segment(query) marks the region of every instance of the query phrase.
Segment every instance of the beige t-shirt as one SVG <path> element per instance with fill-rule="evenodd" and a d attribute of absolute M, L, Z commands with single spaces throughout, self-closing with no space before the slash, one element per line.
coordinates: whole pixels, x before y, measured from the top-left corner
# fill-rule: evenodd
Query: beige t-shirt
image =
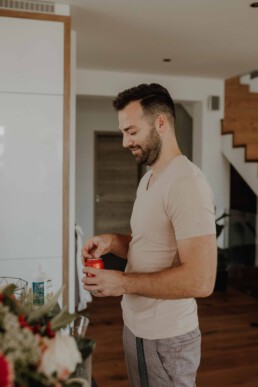
<path fill-rule="evenodd" d="M 180 155 L 174 158 L 169 164 L 156 178 L 152 185 L 148 189 L 148 183 L 153 171 L 148 171 L 142 178 L 138 188 L 131 219 L 132 237 L 129 247 L 126 272 L 153 272 L 177 265 L 180 261 L 177 251 L 177 240 L 211 234 L 215 234 L 214 201 L 213 195 L 209 185 L 202 172 L 184 156 Z M 189 332 L 198 326 L 197 307 L 196 302 L 193 298 L 174 300 L 155 299 L 132 294 L 124 294 L 122 302 L 124 323 L 136 336 L 147 339 L 159 339 L 177 336 Z"/>

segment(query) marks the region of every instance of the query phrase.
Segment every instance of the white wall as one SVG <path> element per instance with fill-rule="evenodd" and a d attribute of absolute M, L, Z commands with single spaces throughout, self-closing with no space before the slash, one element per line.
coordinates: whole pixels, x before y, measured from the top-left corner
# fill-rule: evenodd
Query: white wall
<path fill-rule="evenodd" d="M 224 209 L 229 207 L 229 165 L 227 161 L 221 153 L 221 138 L 220 121 L 223 117 L 224 105 L 224 80 L 187 77 L 154 75 L 146 74 L 124 73 L 90 70 L 77 69 L 77 95 L 99 96 L 114 97 L 119 92 L 127 88 L 143 83 L 158 82 L 167 88 L 175 101 L 189 102 L 193 103 L 193 161 L 203 170 L 209 181 L 214 192 L 218 216 Z M 91 171 L 84 184 L 83 197 L 85 201 L 85 206 L 89 206 L 90 200 L 94 198 L 92 196 L 93 172 L 92 154 L 90 150 L 81 160 L 77 158 L 77 163 L 85 163 L 92 166 Z M 89 218 L 83 220 L 77 212 L 76 219 L 84 228 L 85 234 L 90 235 L 93 233 L 92 221 L 93 213 L 93 208 L 88 208 L 88 214 Z M 219 111 L 208 111 L 208 97 L 212 95 L 219 96 L 221 104 Z M 86 125 L 90 125 L 91 117 L 91 111 L 82 112 L 80 108 L 77 112 L 80 117 L 78 123 L 82 119 Z M 96 120 L 103 128 L 100 130 L 105 130 L 103 123 L 105 116 L 108 114 L 113 116 L 112 107 L 106 109 Z M 87 149 L 93 149 L 92 134 L 89 137 L 85 131 L 84 136 L 84 141 L 88 144 Z M 84 143 L 79 143 L 77 152 L 80 153 Z M 81 126 L 77 126 L 77 130 L 83 130 Z M 91 130 L 97 130 L 93 126 Z M 76 177 L 83 179 L 83 176 Z"/>

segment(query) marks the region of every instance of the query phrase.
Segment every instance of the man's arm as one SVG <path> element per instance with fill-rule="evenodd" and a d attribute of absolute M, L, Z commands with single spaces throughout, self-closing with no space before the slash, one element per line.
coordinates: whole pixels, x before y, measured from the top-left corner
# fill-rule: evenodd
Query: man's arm
<path fill-rule="evenodd" d="M 85 277 L 83 280 L 85 289 L 89 290 L 98 291 L 95 296 L 118 296 L 124 294 L 135 294 L 147 297 L 162 299 L 174 299 L 206 297 L 212 293 L 216 275 L 217 250 L 215 234 L 205 236 L 197 237 L 181 240 L 177 242 L 179 255 L 181 262 L 180 266 L 153 273 L 124 273 L 113 271 L 104 270 L 104 271 L 91 268 L 84 268 L 84 273 L 88 272 L 94 274 L 95 278 Z"/>
<path fill-rule="evenodd" d="M 103 235 L 98 235 L 91 238 L 86 242 L 82 249 L 82 260 L 84 264 L 84 258 L 98 258 L 102 255 L 106 254 L 110 252 L 120 257 L 127 259 L 127 255 L 130 241 L 131 241 L 131 235 L 113 234 L 101 234 Z"/>

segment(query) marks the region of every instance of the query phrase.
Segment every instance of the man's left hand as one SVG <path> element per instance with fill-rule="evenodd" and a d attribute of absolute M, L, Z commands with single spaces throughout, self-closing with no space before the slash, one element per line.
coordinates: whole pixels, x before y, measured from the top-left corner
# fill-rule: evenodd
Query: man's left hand
<path fill-rule="evenodd" d="M 93 295 L 97 297 L 118 296 L 124 294 L 124 273 L 119 271 L 113 270 L 98 269 L 91 267 L 84 267 L 82 271 L 86 275 L 81 279 L 84 284 L 84 289 L 90 291 Z M 93 275 L 95 277 L 88 277 L 87 274 Z"/>

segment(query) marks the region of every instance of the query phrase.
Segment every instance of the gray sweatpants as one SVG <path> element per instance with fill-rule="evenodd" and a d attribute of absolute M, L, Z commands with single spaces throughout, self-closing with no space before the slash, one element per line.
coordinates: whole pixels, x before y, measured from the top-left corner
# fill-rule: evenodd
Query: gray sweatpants
<path fill-rule="evenodd" d="M 199 328 L 185 334 L 175 337 L 165 339 L 151 340 L 143 339 L 135 337 L 131 331 L 124 325 L 123 336 L 123 341 L 125 357 L 129 380 L 132 387 L 192 387 L 196 386 L 196 375 L 198 367 L 200 363 L 201 343 L 201 336 Z"/>

